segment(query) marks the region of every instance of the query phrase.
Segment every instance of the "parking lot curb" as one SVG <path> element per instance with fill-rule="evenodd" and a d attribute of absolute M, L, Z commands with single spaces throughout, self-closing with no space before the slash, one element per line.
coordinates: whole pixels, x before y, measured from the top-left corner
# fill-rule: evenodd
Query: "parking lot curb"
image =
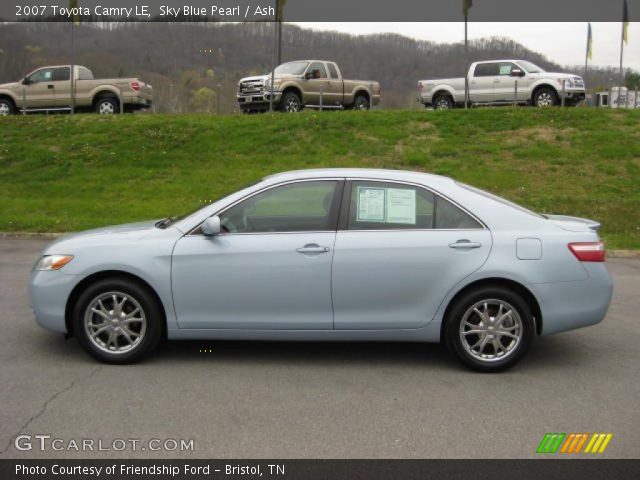
<path fill-rule="evenodd" d="M 70 233 L 33 232 L 0 232 L 0 239 L 54 239 L 62 237 Z M 607 250 L 607 258 L 617 258 L 640 259 L 640 250 Z"/>

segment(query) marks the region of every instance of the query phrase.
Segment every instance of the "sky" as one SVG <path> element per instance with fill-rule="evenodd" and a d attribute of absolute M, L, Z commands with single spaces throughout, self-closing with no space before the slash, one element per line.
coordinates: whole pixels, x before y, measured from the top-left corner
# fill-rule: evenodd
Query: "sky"
<path fill-rule="evenodd" d="M 551 22 L 547 23 L 503 22 L 498 23 L 478 22 L 470 22 L 468 26 L 469 39 L 497 36 L 508 37 L 530 49 L 543 54 L 550 60 L 564 66 L 575 65 L 584 65 L 586 49 L 587 23 Z M 464 22 L 419 23 L 401 22 L 372 23 L 362 22 L 339 23 L 319 22 L 297 22 L 300 27 L 321 30 L 334 30 L 357 35 L 389 32 L 401 34 L 415 39 L 434 41 L 440 43 L 454 43 L 464 40 Z M 620 21 L 614 23 L 592 22 L 593 40 L 593 56 L 590 65 L 619 67 L 622 25 Z M 624 53 L 623 62 L 624 68 L 632 68 L 640 72 L 640 22 L 631 22 L 629 28 L 628 43 L 624 45 Z"/>

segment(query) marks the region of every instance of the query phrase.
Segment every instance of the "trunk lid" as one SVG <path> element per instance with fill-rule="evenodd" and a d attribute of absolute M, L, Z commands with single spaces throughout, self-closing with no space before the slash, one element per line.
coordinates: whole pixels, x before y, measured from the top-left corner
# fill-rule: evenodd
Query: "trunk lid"
<path fill-rule="evenodd" d="M 562 215 L 551 215 L 545 214 L 544 217 L 559 227 L 565 230 L 575 232 L 582 232 L 590 230 L 597 233 L 601 227 L 600 223 L 594 220 L 578 217 Z"/>

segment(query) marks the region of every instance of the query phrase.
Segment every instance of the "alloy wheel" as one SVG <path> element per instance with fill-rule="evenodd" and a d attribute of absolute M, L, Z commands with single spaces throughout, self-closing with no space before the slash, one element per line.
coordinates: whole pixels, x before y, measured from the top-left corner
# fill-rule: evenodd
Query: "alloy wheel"
<path fill-rule="evenodd" d="M 294 97 L 290 97 L 286 100 L 285 107 L 285 111 L 288 112 L 298 112 L 300 109 L 300 105 L 298 100 Z"/>
<path fill-rule="evenodd" d="M 437 101 L 436 106 L 437 109 L 449 109 L 450 107 L 449 101 L 445 98 L 442 98 Z"/>
<path fill-rule="evenodd" d="M 474 358 L 483 362 L 493 362 L 502 360 L 512 355 L 522 340 L 523 332 L 523 322 L 517 310 L 507 302 L 497 299 L 487 299 L 474 303 L 465 313 L 460 323 L 459 332 L 460 340 L 466 352 Z"/>
<path fill-rule="evenodd" d="M 6 116 L 10 115 L 11 111 L 11 110 L 8 104 L 4 103 L 0 103 L 0 116 Z"/>
<path fill-rule="evenodd" d="M 99 106 L 99 114 L 103 115 L 107 115 L 114 114 L 115 110 L 114 105 L 110 102 L 102 102 Z"/>
<path fill-rule="evenodd" d="M 538 95 L 537 100 L 537 105 L 540 107 L 548 107 L 553 106 L 554 103 L 553 98 L 551 94 L 547 92 L 543 92 Z"/>
<path fill-rule="evenodd" d="M 84 325 L 87 336 L 93 345 L 102 351 L 112 354 L 123 354 L 136 348 L 142 341 L 145 335 L 147 327 L 147 321 L 145 313 L 139 302 L 130 295 L 116 291 L 101 294 L 93 299 L 86 308 L 84 319 Z"/>

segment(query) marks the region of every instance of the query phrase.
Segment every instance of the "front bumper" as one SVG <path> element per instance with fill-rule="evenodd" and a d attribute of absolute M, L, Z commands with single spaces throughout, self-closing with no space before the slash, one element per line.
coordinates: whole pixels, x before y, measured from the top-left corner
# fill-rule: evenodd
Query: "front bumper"
<path fill-rule="evenodd" d="M 66 274 L 60 271 L 33 271 L 29 287 L 30 304 L 38 324 L 44 328 L 51 331 L 61 333 L 68 333 L 65 320 L 67 301 L 74 287 L 80 282 L 80 276 Z"/>
<path fill-rule="evenodd" d="M 271 102 L 271 92 L 259 92 L 261 93 L 245 94 L 237 94 L 237 101 L 241 109 L 247 109 L 258 108 L 266 106 L 267 108 Z M 273 93 L 273 104 L 276 105 L 279 103 L 283 93 L 275 90 Z"/>

